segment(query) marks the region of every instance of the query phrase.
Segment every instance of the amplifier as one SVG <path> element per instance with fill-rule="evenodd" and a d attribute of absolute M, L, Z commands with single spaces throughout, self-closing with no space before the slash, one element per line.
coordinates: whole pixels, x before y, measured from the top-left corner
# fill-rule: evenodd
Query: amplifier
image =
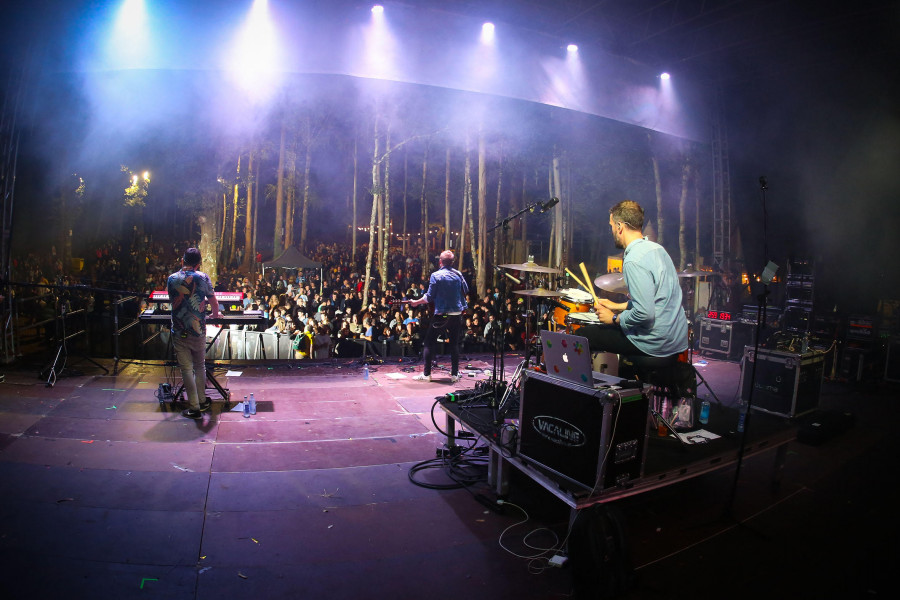
<path fill-rule="evenodd" d="M 547 472 L 573 492 L 596 491 L 614 487 L 621 487 L 642 476 L 649 400 L 639 389 L 616 390 L 616 386 L 592 389 L 542 373 L 524 371 L 520 395 L 520 424 L 518 454 L 521 459 Z"/>
<path fill-rule="evenodd" d="M 795 306 L 789 306 L 784 310 L 783 329 L 786 331 L 796 333 L 805 333 L 809 332 L 811 313 L 811 309 L 807 307 Z"/>
<path fill-rule="evenodd" d="M 889 382 L 900 382 L 900 340 L 894 340 L 888 343 L 885 364 L 885 368 L 884 379 Z"/>
<path fill-rule="evenodd" d="M 818 407 L 822 381 L 824 374 L 824 363 L 825 353 L 813 352 L 801 354 L 761 348 L 755 357 L 753 347 L 746 347 L 741 365 L 741 378 L 740 385 L 742 400 L 748 401 L 750 393 L 750 384 L 753 362 L 757 362 L 751 409 L 787 417 L 794 417 L 814 410 Z"/>
<path fill-rule="evenodd" d="M 874 318 L 870 316 L 858 315 L 851 315 L 848 320 L 847 332 L 846 336 L 848 340 L 874 340 L 876 337 L 875 333 Z"/>
<path fill-rule="evenodd" d="M 731 353 L 732 345 L 733 322 L 723 321 L 704 317 L 700 317 L 700 337 L 699 350 L 703 352 L 711 352 L 723 354 L 727 356 Z"/>

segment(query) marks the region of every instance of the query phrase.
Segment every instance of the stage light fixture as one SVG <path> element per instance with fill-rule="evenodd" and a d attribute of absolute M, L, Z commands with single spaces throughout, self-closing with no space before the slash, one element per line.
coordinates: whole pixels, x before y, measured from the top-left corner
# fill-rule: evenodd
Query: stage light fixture
<path fill-rule="evenodd" d="M 668 72 L 664 72 L 659 75 L 660 79 L 664 81 L 668 81 L 670 79 L 670 75 Z"/>
<path fill-rule="evenodd" d="M 575 44 L 568 44 L 567 48 L 567 52 L 571 53 L 575 53 L 578 52 L 578 46 Z"/>
<path fill-rule="evenodd" d="M 384 11 L 384 7 L 381 5 L 374 5 L 370 11 L 374 14 L 382 14 Z"/>
<path fill-rule="evenodd" d="M 495 27 L 493 23 L 487 22 L 482 25 L 481 40 L 484 43 L 492 43 L 494 39 L 495 31 Z"/>

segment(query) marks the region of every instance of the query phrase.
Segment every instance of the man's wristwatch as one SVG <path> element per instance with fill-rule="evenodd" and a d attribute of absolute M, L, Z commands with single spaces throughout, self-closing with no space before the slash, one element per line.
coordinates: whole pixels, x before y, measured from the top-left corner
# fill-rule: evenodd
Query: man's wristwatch
<path fill-rule="evenodd" d="M 618 318 L 619 314 L 617 313 L 613 313 L 612 320 L 613 325 L 618 323 Z"/>

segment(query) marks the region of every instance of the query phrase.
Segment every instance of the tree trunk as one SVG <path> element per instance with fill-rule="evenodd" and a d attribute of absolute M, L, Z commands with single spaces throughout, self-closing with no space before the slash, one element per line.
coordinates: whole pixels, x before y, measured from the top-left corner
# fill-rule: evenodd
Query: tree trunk
<path fill-rule="evenodd" d="M 402 235 L 402 252 L 405 257 L 408 249 L 408 230 L 407 226 L 408 210 L 408 148 L 404 148 L 404 178 L 403 201 L 403 212 Z"/>
<path fill-rule="evenodd" d="M 273 256 L 276 257 L 280 256 L 284 246 L 282 242 L 287 240 L 284 220 L 284 169 L 285 151 L 286 123 L 282 122 L 281 130 L 277 171 L 276 196 L 275 202 L 276 204 L 273 249 Z"/>
<path fill-rule="evenodd" d="M 391 127 L 392 123 L 389 119 L 387 127 L 385 147 L 387 152 L 384 162 L 384 173 L 383 177 L 384 193 L 382 202 L 383 204 L 383 217 L 384 215 L 382 234 L 382 251 L 380 265 L 382 291 L 387 290 L 388 276 L 388 258 L 390 250 L 391 223 L 390 218 L 390 169 L 391 147 Z"/>
<path fill-rule="evenodd" d="M 228 197 L 227 190 L 223 187 L 222 198 L 222 215 L 221 226 L 219 234 L 220 243 L 219 244 L 219 264 L 224 263 L 230 266 L 230 261 L 227 260 L 227 249 L 226 236 L 228 228 L 228 219 L 229 215 L 228 206 Z"/>
<path fill-rule="evenodd" d="M 358 226 L 357 213 L 358 183 L 358 132 L 356 129 L 354 132 L 353 157 L 353 180 L 352 203 L 352 217 L 351 240 L 351 265 L 355 264 L 357 247 L 357 230 Z"/>
<path fill-rule="evenodd" d="M 313 144 L 311 126 L 311 117 L 307 115 L 307 126 L 306 147 L 304 171 L 304 188 L 302 204 L 301 224 L 300 247 L 301 251 L 306 251 L 308 226 L 308 218 L 310 198 L 310 177 L 311 153 Z"/>
<path fill-rule="evenodd" d="M 201 232 L 200 240 L 198 248 L 203 258 L 203 264 L 202 271 L 207 273 L 215 287 L 217 279 L 217 275 L 219 268 L 218 258 L 219 254 L 219 244 L 217 240 L 217 230 L 215 214 L 211 215 L 205 215 L 201 214 L 198 218 Z"/>
<path fill-rule="evenodd" d="M 372 186 L 373 194 L 369 230 L 369 241 L 365 272 L 365 278 L 363 292 L 363 311 L 368 304 L 368 299 L 369 283 L 371 276 L 371 269 L 375 249 L 376 235 L 375 231 L 380 191 L 379 164 L 379 155 L 380 151 L 379 138 L 379 120 L 376 112 L 374 127 L 374 148 L 372 166 Z"/>
<path fill-rule="evenodd" d="M 495 224 L 500 222 L 501 208 L 501 201 L 503 174 L 503 148 L 501 143 L 498 161 L 498 177 L 495 216 Z M 492 263 L 494 267 L 502 263 L 501 253 L 502 251 L 501 247 L 504 242 L 504 232 L 502 227 L 494 229 L 493 235 L 493 254 Z M 498 278 L 499 274 L 496 269 L 492 269 L 493 274 L 492 281 L 493 288 L 498 285 Z"/>
<path fill-rule="evenodd" d="M 698 184 L 698 174 L 696 169 L 692 170 L 694 195 L 695 201 L 695 252 L 694 261 L 695 267 L 699 269 L 701 265 L 701 250 L 700 246 L 701 240 L 700 225 L 701 227 L 700 210 L 700 187 Z"/>
<path fill-rule="evenodd" d="M 528 259 L 527 228 L 528 219 L 527 218 L 518 220 L 521 225 L 521 238 L 522 248 L 525 254 L 525 256 L 522 262 L 525 263 Z M 523 171 L 522 184 L 521 206 L 518 208 L 525 209 L 527 198 L 526 188 L 527 190 L 527 172 Z"/>
<path fill-rule="evenodd" d="M 691 168 L 689 158 L 685 157 L 685 162 L 683 166 L 682 179 L 682 186 L 679 204 L 679 240 L 680 260 L 679 269 L 682 270 L 686 268 L 687 260 L 686 220 L 686 208 Z"/>
<path fill-rule="evenodd" d="M 479 297 L 484 297 L 487 286 L 486 267 L 487 250 L 486 233 L 486 219 L 487 215 L 486 200 L 487 189 L 486 174 L 486 143 L 483 129 L 479 131 L 478 154 L 478 230 L 476 276 L 476 288 Z"/>
<path fill-rule="evenodd" d="M 239 211 L 239 195 L 240 175 L 241 155 L 238 156 L 237 173 L 235 183 L 233 187 L 233 216 L 231 222 L 232 227 L 231 232 L 229 246 L 229 255 L 228 260 L 229 264 L 234 261 L 234 256 L 236 251 Z"/>
<path fill-rule="evenodd" d="M 444 248 L 448 250 L 451 246 L 451 235 L 450 212 L 450 180 L 451 150 L 449 144 L 446 150 L 445 190 L 445 205 L 444 209 L 445 217 L 445 237 Z"/>
<path fill-rule="evenodd" d="M 461 224 L 459 248 L 459 257 L 458 263 L 461 270 L 464 262 L 467 222 L 467 217 L 470 212 L 469 207 L 471 200 L 471 192 L 472 188 L 471 177 L 471 159 L 469 137 L 468 133 L 466 134 L 465 149 L 464 183 Z"/>
<path fill-rule="evenodd" d="M 291 247 L 295 245 L 295 224 L 297 197 L 296 181 L 297 173 L 296 157 L 297 143 L 295 138 L 287 155 L 287 186 L 285 203 L 285 248 Z"/>
<path fill-rule="evenodd" d="M 423 156 L 422 184 L 420 197 L 420 201 L 422 217 L 422 234 L 423 244 L 421 250 L 421 257 L 423 269 L 423 275 L 426 273 L 430 264 L 429 255 L 429 234 L 428 230 L 429 220 L 429 215 L 427 198 L 426 193 L 429 141 L 426 141 Z"/>
<path fill-rule="evenodd" d="M 251 274 L 254 270 L 255 250 L 253 241 L 253 228 L 254 222 L 253 215 L 255 207 L 254 204 L 252 178 L 253 180 L 253 153 L 251 152 L 248 158 L 248 173 L 245 186 L 246 190 L 246 209 L 244 233 L 244 241 L 245 255 L 244 260 L 245 266 Z"/>
<path fill-rule="evenodd" d="M 251 162 L 249 173 L 250 178 L 253 182 L 253 252 L 255 253 L 259 245 L 259 158 L 258 154 L 255 167 Z"/>
<path fill-rule="evenodd" d="M 657 230 L 657 243 L 664 246 L 664 226 L 663 203 L 663 198 L 658 158 L 655 155 L 651 146 L 650 151 L 650 155 L 655 184 L 655 189 L 657 204 L 657 216 L 656 220 Z M 648 133 L 648 141 L 651 139 Z"/>
<path fill-rule="evenodd" d="M 563 264 L 565 239 L 564 215 L 562 203 L 558 203 L 552 208 L 553 219 L 555 234 L 555 262 L 551 262 L 549 266 L 554 266 L 558 267 Z M 556 149 L 554 149 L 554 156 L 552 164 L 552 180 L 553 184 L 552 189 L 551 198 L 561 198 L 562 194 L 561 178 L 559 165 L 560 159 Z"/>

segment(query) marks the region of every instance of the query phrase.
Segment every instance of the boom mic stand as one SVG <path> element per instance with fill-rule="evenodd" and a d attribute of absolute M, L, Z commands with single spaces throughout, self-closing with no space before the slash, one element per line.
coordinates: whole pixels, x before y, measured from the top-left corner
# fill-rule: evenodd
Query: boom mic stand
<path fill-rule="evenodd" d="M 750 418 L 756 375 L 757 360 L 761 335 L 765 322 L 768 296 L 770 292 L 768 286 L 773 280 L 778 267 L 774 262 L 769 261 L 764 269 L 761 279 L 763 284 L 763 290 L 757 297 L 757 306 L 758 310 L 756 328 L 756 334 L 747 401 L 743 408 L 746 412 L 744 418 L 738 457 L 733 481 L 725 511 L 728 516 L 732 516 L 733 506 L 745 451 L 747 435 L 750 424 Z M 766 189 L 768 189 L 766 177 L 762 175 L 759 179 L 763 212 L 764 246 L 764 253 L 768 261 L 767 228 Z"/>
<path fill-rule="evenodd" d="M 505 366 L 504 362 L 505 350 L 505 338 L 506 330 L 505 326 L 501 326 L 501 332 L 498 338 L 499 350 L 495 347 L 494 352 L 494 363 L 491 381 L 492 389 L 492 396 L 491 407 L 493 411 L 495 424 L 498 420 L 498 414 L 497 410 L 500 405 L 507 386 L 505 378 Z M 505 232 L 509 230 L 509 224 L 514 220 L 527 213 L 532 213 L 539 208 L 543 213 L 560 201 L 556 198 L 551 198 L 545 204 L 539 201 L 529 205 L 512 215 L 500 220 L 486 231 L 492 232 L 500 228 Z M 501 319 L 505 325 L 507 316 L 506 305 L 508 287 L 504 271 L 503 284 L 501 291 Z M 530 359 L 529 352 L 530 342 L 526 333 L 525 365 Z M 529 316 L 526 309 L 526 332 L 528 328 Z"/>

